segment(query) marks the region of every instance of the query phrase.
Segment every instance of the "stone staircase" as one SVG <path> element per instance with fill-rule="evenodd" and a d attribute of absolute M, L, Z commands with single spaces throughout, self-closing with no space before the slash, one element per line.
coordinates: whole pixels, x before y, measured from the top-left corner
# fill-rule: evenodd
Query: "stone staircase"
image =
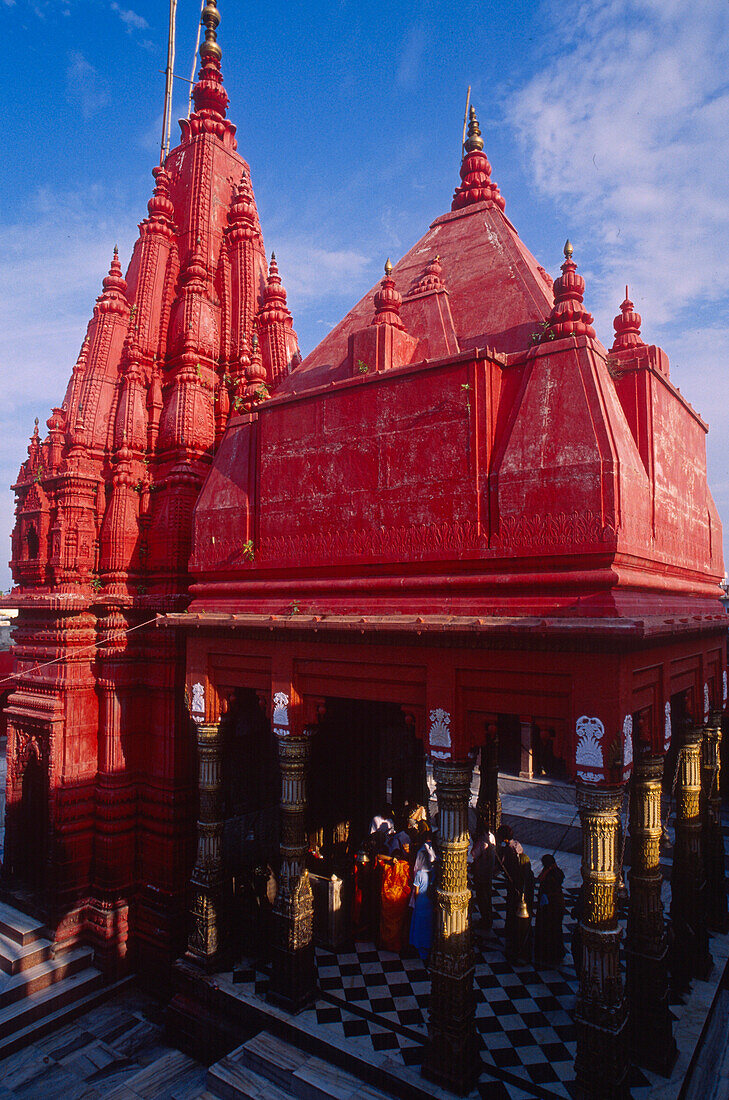
<path fill-rule="evenodd" d="M 86 1010 L 117 987 L 104 986 L 102 975 L 93 965 L 93 951 L 81 946 L 57 953 L 42 923 L 0 901 L 0 1059 L 15 1051 Z"/>
<path fill-rule="evenodd" d="M 205 1091 L 200 1100 L 215 1097 L 221 1100 L 290 1100 L 295 1097 L 304 1100 L 387 1100 L 392 1094 L 383 1092 L 346 1071 L 307 1052 L 266 1031 L 262 1031 L 209 1068 Z"/>

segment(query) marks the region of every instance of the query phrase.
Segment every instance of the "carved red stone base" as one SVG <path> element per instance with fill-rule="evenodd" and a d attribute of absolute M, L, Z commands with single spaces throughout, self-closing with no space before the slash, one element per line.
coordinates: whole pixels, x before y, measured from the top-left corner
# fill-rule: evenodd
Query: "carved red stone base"
<path fill-rule="evenodd" d="M 128 944 L 129 906 L 125 900 L 110 902 L 95 900 L 90 903 L 86 912 L 86 932 L 90 944 L 94 949 L 94 961 L 107 979 L 114 980 L 129 971 Z"/>

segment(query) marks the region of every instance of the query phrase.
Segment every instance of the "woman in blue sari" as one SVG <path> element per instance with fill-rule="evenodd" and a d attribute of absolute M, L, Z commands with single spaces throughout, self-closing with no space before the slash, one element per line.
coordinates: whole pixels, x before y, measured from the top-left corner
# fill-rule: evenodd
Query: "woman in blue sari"
<path fill-rule="evenodd" d="M 416 857 L 414 866 L 413 889 L 411 900 L 412 914 L 409 937 L 411 946 L 415 948 L 423 961 L 426 961 L 431 948 L 433 936 L 433 908 L 431 896 L 431 881 L 435 859 L 435 852 L 430 844 L 426 843 L 420 849 Z"/>

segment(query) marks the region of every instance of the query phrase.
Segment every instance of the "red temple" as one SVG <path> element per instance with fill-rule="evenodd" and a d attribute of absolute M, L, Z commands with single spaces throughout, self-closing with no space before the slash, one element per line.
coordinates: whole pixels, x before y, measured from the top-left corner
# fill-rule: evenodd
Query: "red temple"
<path fill-rule="evenodd" d="M 461 1092 L 475 1074 L 465 834 L 471 766 L 480 750 L 484 814 L 496 821 L 497 740 L 529 775 L 535 735 L 547 731 L 554 754 L 577 783 L 585 843 L 585 965 L 578 1009 L 578 1078 L 625 1080 L 627 1004 L 643 1021 L 654 1061 L 671 1051 L 654 811 L 663 761 L 681 754 L 674 930 L 685 939 L 692 974 L 705 970 L 708 940 L 694 918 L 712 887 L 711 847 L 697 860 L 697 822 L 711 836 L 711 796 L 699 804 L 700 766 L 715 745 L 727 693 L 721 526 L 707 485 L 704 423 L 672 383 L 666 353 L 642 341 L 639 318 L 626 294 L 610 352 L 597 339 L 570 244 L 554 284 L 520 239 L 491 174 L 473 109 L 456 194 L 446 212 L 302 363 L 276 260 L 267 261 L 248 166 L 238 152 L 221 75 L 217 9 L 207 0 L 201 70 L 180 144 L 153 173 L 155 184 L 126 275 L 115 252 L 62 404 L 52 411 L 44 440 L 36 428 L 18 478 L 12 561 L 18 619 L 14 691 L 9 701 L 5 884 L 45 919 L 60 945 L 88 941 L 110 976 L 130 965 L 163 974 L 188 945 L 184 980 L 221 965 L 227 951 L 224 895 L 236 861 L 230 823 L 246 819 L 278 853 L 272 997 L 296 1010 L 314 994 L 310 891 L 303 858 L 307 828 L 330 829 L 370 817 L 388 778 L 407 792 L 429 757 L 439 792 L 443 862 L 425 1073 Z M 617 962 L 615 838 L 623 790 L 634 769 L 635 913 L 626 998 Z M 327 781 L 327 761 L 368 779 L 337 793 Z M 225 778 L 233 762 L 251 776 L 245 795 Z M 284 775 L 282 794 L 261 762 L 268 753 Z"/>

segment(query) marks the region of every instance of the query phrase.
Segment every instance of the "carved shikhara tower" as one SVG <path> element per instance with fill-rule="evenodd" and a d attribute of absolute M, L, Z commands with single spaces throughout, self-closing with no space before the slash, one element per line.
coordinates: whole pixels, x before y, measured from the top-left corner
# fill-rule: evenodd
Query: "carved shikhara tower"
<path fill-rule="evenodd" d="M 37 424 L 16 483 L 17 518 L 12 541 L 13 599 L 20 609 L 16 639 L 17 686 L 8 711 L 8 789 L 5 882 L 30 897 L 62 940 L 86 933 L 112 970 L 123 963 L 129 937 L 141 955 L 166 960 L 185 945 L 185 889 L 194 856 L 195 740 L 186 723 L 180 646 L 169 633 L 142 626 L 158 613 L 186 606 L 192 509 L 231 412 L 250 409 L 301 359 L 275 258 L 268 267 L 248 166 L 238 152 L 221 73 L 217 10 L 212 0 L 204 10 L 205 37 L 191 118 L 181 121 L 182 141 L 153 172 L 154 189 L 124 278 L 116 248 L 63 401 L 48 419 L 48 436 L 41 440 Z"/>

